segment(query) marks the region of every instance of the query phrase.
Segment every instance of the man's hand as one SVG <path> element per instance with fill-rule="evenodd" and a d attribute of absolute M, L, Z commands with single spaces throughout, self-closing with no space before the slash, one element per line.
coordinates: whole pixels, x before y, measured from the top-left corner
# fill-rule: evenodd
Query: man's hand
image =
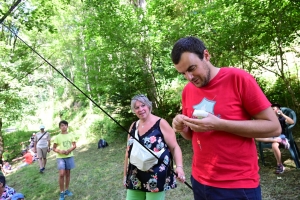
<path fill-rule="evenodd" d="M 204 118 L 200 119 L 191 118 L 184 116 L 183 119 L 183 123 L 191 129 L 192 131 L 197 132 L 205 132 L 209 131 L 216 130 L 217 124 L 218 124 L 220 119 L 217 117 L 211 114 L 208 114 L 208 116 Z"/>
<path fill-rule="evenodd" d="M 183 132 L 184 128 L 186 128 L 186 124 L 185 126 L 183 118 L 186 116 L 184 115 L 180 114 L 178 114 L 180 115 L 176 115 L 172 122 L 172 126 L 174 131 L 177 132 Z"/>

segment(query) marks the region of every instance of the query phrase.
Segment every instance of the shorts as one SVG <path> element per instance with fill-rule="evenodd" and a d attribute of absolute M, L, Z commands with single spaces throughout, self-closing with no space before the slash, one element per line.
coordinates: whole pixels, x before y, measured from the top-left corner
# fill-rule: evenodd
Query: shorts
<path fill-rule="evenodd" d="M 69 157 L 65 158 L 57 158 L 57 169 L 60 170 L 69 170 L 75 168 L 75 166 L 74 157 Z"/>
<path fill-rule="evenodd" d="M 164 200 L 165 198 L 165 191 L 159 192 L 146 192 L 138 190 L 127 189 L 127 191 L 126 200 L 158 200 Z"/>
<path fill-rule="evenodd" d="M 30 164 L 24 162 L 23 164 L 22 162 L 22 164 L 17 167 L 20 168 L 21 168 L 26 166 Z"/>
<path fill-rule="evenodd" d="M 201 184 L 197 181 L 191 176 L 191 181 L 193 189 L 194 197 L 195 200 L 234 200 L 232 199 L 239 200 L 260 200 L 262 199 L 261 194 L 261 189 L 259 185 L 257 188 L 234 188 L 230 189 L 226 188 L 218 188 Z"/>
<path fill-rule="evenodd" d="M 47 156 L 48 147 L 44 148 L 37 148 L 37 154 L 38 158 L 46 158 Z"/>

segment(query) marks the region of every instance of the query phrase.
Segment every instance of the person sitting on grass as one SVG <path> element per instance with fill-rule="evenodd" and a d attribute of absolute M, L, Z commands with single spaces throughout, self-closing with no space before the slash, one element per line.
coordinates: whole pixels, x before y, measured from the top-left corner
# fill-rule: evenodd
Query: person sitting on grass
<path fill-rule="evenodd" d="M 5 163 L 4 161 L 4 164 L 2 168 L 2 170 L 4 174 L 8 174 L 14 171 L 12 168 L 13 167 L 9 164 L 10 163 L 6 161 Z"/>
<path fill-rule="evenodd" d="M 19 169 L 25 166 L 32 164 L 33 160 L 33 158 L 31 154 L 31 152 L 30 154 L 27 150 L 23 150 L 22 152 L 23 156 L 18 158 L 13 159 L 12 161 L 14 162 L 20 160 L 24 159 L 23 160 L 23 163 L 16 168 Z"/>
<path fill-rule="evenodd" d="M 0 175 L 0 200 L 12 200 L 12 196 L 16 193 L 14 189 L 15 188 L 8 187 L 6 184 L 6 180 L 5 176 Z"/>
<path fill-rule="evenodd" d="M 267 138 L 257 138 L 254 140 L 267 143 L 272 143 L 272 149 L 277 162 L 277 167 L 275 172 L 276 174 L 280 174 L 284 172 L 285 168 L 283 165 L 281 158 L 281 153 L 279 148 L 281 144 L 285 149 L 289 149 L 290 147 L 290 145 L 284 133 L 286 128 L 286 124 L 294 124 L 294 120 L 287 116 L 281 111 L 280 106 L 279 104 L 275 103 L 271 105 L 271 106 L 279 120 L 282 130 L 282 132 L 280 136 L 279 137 Z"/>
<path fill-rule="evenodd" d="M 29 154 L 30 152 L 33 158 L 33 162 L 37 160 L 38 160 L 37 154 L 34 152 L 34 148 L 32 148 L 28 150 Z"/>

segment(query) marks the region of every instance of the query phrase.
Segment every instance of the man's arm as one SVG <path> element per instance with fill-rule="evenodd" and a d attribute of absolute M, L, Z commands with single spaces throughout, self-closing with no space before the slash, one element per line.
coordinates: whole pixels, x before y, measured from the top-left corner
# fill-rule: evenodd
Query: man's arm
<path fill-rule="evenodd" d="M 13 162 L 24 159 L 26 157 L 23 156 L 21 157 L 19 157 L 12 160 L 12 162 Z"/>
<path fill-rule="evenodd" d="M 262 138 L 279 136 L 281 132 L 281 127 L 278 119 L 271 107 L 268 108 L 253 116 L 253 120 L 231 120 L 221 119 L 211 114 L 209 114 L 206 118 L 200 119 L 195 119 L 184 116 L 183 119 L 183 123 L 187 126 L 192 130 L 196 132 L 205 132 L 215 130 L 228 132 L 234 134 L 245 137 L 252 138 Z"/>

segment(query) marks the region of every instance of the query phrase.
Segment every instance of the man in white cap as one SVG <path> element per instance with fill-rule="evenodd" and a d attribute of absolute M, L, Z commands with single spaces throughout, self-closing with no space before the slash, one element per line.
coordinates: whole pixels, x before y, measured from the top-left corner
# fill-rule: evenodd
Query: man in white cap
<path fill-rule="evenodd" d="M 44 172 L 47 160 L 47 152 L 50 152 L 50 135 L 46 130 L 45 132 L 45 127 L 46 126 L 42 125 L 40 127 L 40 132 L 37 133 L 34 139 L 34 152 L 37 153 L 39 161 L 40 169 L 40 173 L 42 173 Z"/>

